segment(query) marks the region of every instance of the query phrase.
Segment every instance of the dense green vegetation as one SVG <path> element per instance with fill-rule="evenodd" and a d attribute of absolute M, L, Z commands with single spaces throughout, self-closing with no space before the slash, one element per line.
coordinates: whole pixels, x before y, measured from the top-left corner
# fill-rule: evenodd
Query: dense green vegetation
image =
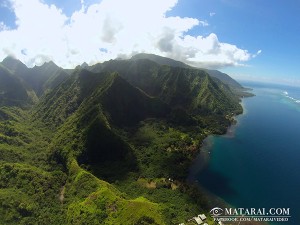
<path fill-rule="evenodd" d="M 228 75 L 217 70 L 206 69 L 202 69 L 206 72 L 213 78 L 218 78 L 214 80 L 219 80 L 223 83 L 227 85 L 235 94 L 237 94 L 242 97 L 243 96 L 252 96 L 251 94 L 247 92 L 247 89 L 242 86 Z M 132 60 L 134 60 L 147 59 L 157 63 L 160 65 L 167 65 L 172 67 L 189 68 L 194 68 L 190 66 L 179 61 L 174 60 L 169 58 L 159 56 L 152 54 L 141 53 L 136 55 L 132 56 Z"/>
<path fill-rule="evenodd" d="M 78 67 L 70 74 L 50 62 L 40 67 L 28 68 L 18 60 L 7 58 L 0 65 L 0 219 L 0 224 L 165 224 L 178 224 L 186 221 L 201 212 L 207 214 L 209 209 L 209 200 L 196 188 L 185 183 L 191 160 L 195 157 L 205 137 L 212 133 L 223 134 L 232 121 L 233 116 L 242 111 L 238 98 L 228 85 L 210 76 L 203 70 L 175 65 L 162 65 L 148 59 L 114 60 L 83 69 Z M 210 217 L 208 223 L 213 224 Z"/>
<path fill-rule="evenodd" d="M 131 60 L 112 60 L 102 64 L 98 64 L 86 69 L 88 69 L 94 72 L 111 71 L 115 71 L 131 84 L 145 91 L 148 95 L 158 97 L 164 102 L 168 104 L 173 108 L 185 108 L 188 113 L 199 115 L 199 113 L 203 114 L 218 113 L 216 114 L 240 113 L 242 109 L 239 103 L 239 97 L 231 90 L 229 86 L 223 83 L 219 80 L 211 77 L 203 70 L 192 68 L 178 67 L 174 67 L 167 65 L 160 65 L 148 59 L 133 59 Z"/>

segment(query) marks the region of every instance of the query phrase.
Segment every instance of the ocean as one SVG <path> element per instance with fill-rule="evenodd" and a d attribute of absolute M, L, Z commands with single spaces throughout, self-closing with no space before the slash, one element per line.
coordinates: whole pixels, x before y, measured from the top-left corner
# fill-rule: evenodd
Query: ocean
<path fill-rule="evenodd" d="M 269 224 L 295 225 L 300 223 L 300 88 L 277 85 L 253 83 L 250 82 L 242 84 L 253 89 L 254 97 L 242 99 L 244 110 L 242 115 L 237 116 L 237 124 L 231 127 L 226 135 L 218 136 L 210 136 L 205 141 L 206 145 L 202 150 L 207 152 L 209 156 L 208 163 L 204 166 L 198 166 L 198 171 L 193 171 L 193 175 L 200 185 L 214 194 L 220 197 L 235 207 L 252 208 L 290 208 L 290 217 L 288 222 L 274 222 Z"/>

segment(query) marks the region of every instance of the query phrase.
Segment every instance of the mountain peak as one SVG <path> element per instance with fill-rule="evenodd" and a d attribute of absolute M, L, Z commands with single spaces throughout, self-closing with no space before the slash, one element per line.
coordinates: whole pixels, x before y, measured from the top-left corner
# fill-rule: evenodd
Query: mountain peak
<path fill-rule="evenodd" d="M 53 68 L 54 69 L 55 68 L 56 69 L 60 67 L 56 65 L 53 61 L 48 61 L 50 62 L 45 62 L 44 64 L 39 67 L 44 68 Z"/>
<path fill-rule="evenodd" d="M 88 66 L 89 65 L 85 62 L 83 63 L 82 63 L 80 67 L 83 68 L 87 68 Z"/>
<path fill-rule="evenodd" d="M 22 69 L 28 69 L 26 65 L 24 64 L 19 60 L 11 56 L 9 56 L 7 57 L 0 63 L 8 69 L 14 72 L 17 70 Z"/>
<path fill-rule="evenodd" d="M 6 58 L 4 58 L 2 62 L 6 62 L 5 61 L 7 62 L 8 61 L 18 61 L 18 59 L 17 59 L 13 56 L 8 55 Z"/>
<path fill-rule="evenodd" d="M 135 55 L 131 58 L 132 60 L 147 59 L 153 61 L 159 64 L 160 65 L 166 65 L 174 67 L 177 67 L 190 68 L 192 67 L 182 62 L 169 58 L 153 54 L 144 53 L 140 53 Z"/>

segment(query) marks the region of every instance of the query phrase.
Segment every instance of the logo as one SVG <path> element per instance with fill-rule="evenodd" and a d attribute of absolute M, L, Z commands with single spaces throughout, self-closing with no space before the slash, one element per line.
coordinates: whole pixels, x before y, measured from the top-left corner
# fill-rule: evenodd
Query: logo
<path fill-rule="evenodd" d="M 214 219 L 214 221 L 221 222 L 239 222 L 243 221 L 252 222 L 250 221 L 259 222 L 288 222 L 291 217 L 290 212 L 290 208 L 224 208 L 216 207 L 210 210 L 211 215 Z"/>
<path fill-rule="evenodd" d="M 218 207 L 216 207 L 212 209 L 211 208 L 210 212 L 212 216 L 218 216 L 222 215 L 223 211 L 223 209 Z"/>

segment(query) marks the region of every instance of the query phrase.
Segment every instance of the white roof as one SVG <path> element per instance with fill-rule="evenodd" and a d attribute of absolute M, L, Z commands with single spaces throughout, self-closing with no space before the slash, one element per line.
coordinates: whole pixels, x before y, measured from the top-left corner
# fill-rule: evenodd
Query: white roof
<path fill-rule="evenodd" d="M 202 224 L 203 221 L 198 217 L 194 217 L 194 218 L 197 223 L 198 224 Z"/>
<path fill-rule="evenodd" d="M 199 214 L 198 216 L 201 220 L 205 220 L 207 217 L 203 214 Z"/>

